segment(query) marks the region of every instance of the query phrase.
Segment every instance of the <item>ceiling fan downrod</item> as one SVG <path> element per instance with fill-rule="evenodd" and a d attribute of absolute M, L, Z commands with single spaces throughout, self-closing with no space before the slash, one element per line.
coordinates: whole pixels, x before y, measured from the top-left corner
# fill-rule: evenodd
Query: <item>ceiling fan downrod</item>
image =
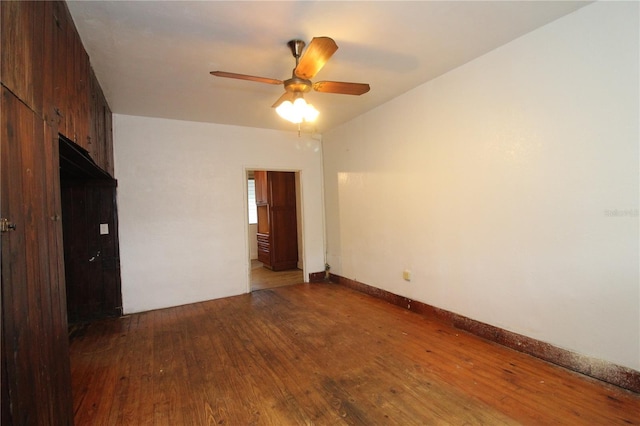
<path fill-rule="evenodd" d="M 299 63 L 299 59 L 305 46 L 306 45 L 304 41 L 300 40 L 290 40 L 287 44 L 291 50 L 292 54 L 295 58 L 296 62 L 296 67 L 297 67 Z"/>

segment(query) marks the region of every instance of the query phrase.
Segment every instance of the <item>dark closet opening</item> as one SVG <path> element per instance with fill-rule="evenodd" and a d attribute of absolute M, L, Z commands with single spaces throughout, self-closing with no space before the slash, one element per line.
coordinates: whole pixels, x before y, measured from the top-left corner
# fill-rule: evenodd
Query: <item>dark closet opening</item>
<path fill-rule="evenodd" d="M 86 150 L 61 135 L 59 142 L 60 158 L 60 179 L 67 311 L 69 324 L 81 323 L 103 318 L 122 315 L 122 306 L 116 197 L 117 181 L 105 171 L 96 165 Z"/>

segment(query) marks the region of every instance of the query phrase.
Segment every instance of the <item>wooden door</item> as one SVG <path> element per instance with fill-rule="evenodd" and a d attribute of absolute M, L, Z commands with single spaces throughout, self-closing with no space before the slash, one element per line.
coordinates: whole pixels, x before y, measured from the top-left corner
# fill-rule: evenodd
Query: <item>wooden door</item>
<path fill-rule="evenodd" d="M 294 172 L 270 172 L 268 174 L 269 189 L 269 209 L 271 253 L 271 268 L 276 271 L 292 269 L 297 268 L 298 256 L 295 176 Z"/>
<path fill-rule="evenodd" d="M 8 219 L 16 228 L 1 233 L 1 246 L 2 369 L 2 420 L 20 424 L 73 424 L 73 417 L 62 257 L 58 167 L 57 136 L 52 128 L 8 90 L 2 86 L 0 113 L 0 217 Z"/>

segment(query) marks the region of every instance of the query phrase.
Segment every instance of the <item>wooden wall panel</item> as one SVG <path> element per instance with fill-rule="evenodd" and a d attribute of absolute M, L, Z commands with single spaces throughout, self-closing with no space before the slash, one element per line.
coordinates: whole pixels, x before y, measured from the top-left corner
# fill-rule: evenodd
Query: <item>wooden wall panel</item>
<path fill-rule="evenodd" d="M 94 161 L 101 167 L 104 162 L 104 145 L 98 142 L 104 138 L 102 127 L 101 126 L 104 122 L 102 116 L 98 92 L 99 88 L 99 84 L 92 68 L 90 69 L 89 84 L 89 119 L 88 140 L 89 152 Z"/>
<path fill-rule="evenodd" d="M 105 155 L 104 165 L 103 169 L 108 172 L 111 176 L 115 176 L 114 169 L 114 152 L 113 139 L 112 116 L 112 112 L 103 94 L 102 101 L 103 99 L 102 108 L 102 113 L 104 117 L 104 135 Z"/>
<path fill-rule="evenodd" d="M 42 81 L 42 117 L 48 124 L 54 128 L 54 133 L 57 132 L 57 121 L 58 117 L 55 111 L 54 84 L 54 74 L 56 62 L 54 45 L 55 43 L 54 37 L 56 33 L 55 10 L 57 2 L 47 1 L 41 7 L 44 13 L 43 66 L 39 77 Z"/>
<path fill-rule="evenodd" d="M 72 91 L 71 113 L 73 130 L 73 140 L 79 145 L 85 149 L 90 151 L 89 139 L 90 115 L 89 111 L 90 87 L 89 81 L 90 77 L 89 57 L 83 47 L 82 43 L 73 23 L 71 23 L 72 38 L 74 47 L 73 56 L 73 62 L 74 72 L 69 74 L 73 80 L 69 83 Z M 98 144 L 99 140 L 94 142 Z"/>
<path fill-rule="evenodd" d="M 51 332 L 50 338 L 52 350 L 51 354 L 56 366 L 49 371 L 50 380 L 54 385 L 54 392 L 52 400 L 52 419 L 68 419 L 68 424 L 72 424 L 73 416 L 73 402 L 70 395 L 61 396 L 61 392 L 69 391 L 71 386 L 69 357 L 63 355 L 68 353 L 69 345 L 66 298 L 65 283 L 63 238 L 59 162 L 59 137 L 55 129 L 45 122 L 44 127 L 45 133 L 44 158 L 46 201 L 46 211 L 44 219 L 48 223 L 46 239 L 48 245 L 49 257 L 50 285 L 47 290 L 50 299 L 51 313 L 50 317 L 43 317 L 43 321 L 48 322 Z"/>
<path fill-rule="evenodd" d="M 1 63 L 2 83 L 34 111 L 41 115 L 43 107 L 43 80 L 35 77 L 40 75 L 44 64 L 44 20 L 45 8 L 32 1 L 7 1 L 2 3 L 0 29 L 4 46 Z"/>
<path fill-rule="evenodd" d="M 2 299 L 4 347 L 13 420 L 15 424 L 71 424 L 73 414 L 70 387 L 66 314 L 60 301 L 60 290 L 65 285 L 60 280 L 58 265 L 60 253 L 51 237 L 60 231 L 60 223 L 54 220 L 56 199 L 50 191 L 51 180 L 55 181 L 53 137 L 54 131 L 37 115 L 5 88 L 2 88 L 2 131 L 0 135 L 2 158 L 2 192 L 1 215 L 16 224 L 16 230 L 2 233 Z M 38 408 L 34 410 L 34 401 L 37 401 Z"/>
<path fill-rule="evenodd" d="M 58 117 L 57 124 L 59 133 L 76 142 L 74 99 L 77 93 L 75 55 L 79 36 L 76 31 L 69 12 L 64 2 L 54 2 L 53 11 L 54 26 L 52 39 L 53 45 L 49 47 L 54 51 L 53 89 L 54 105 L 55 111 Z"/>
<path fill-rule="evenodd" d="M 69 368 L 62 229 L 60 207 L 58 133 L 63 134 L 98 157 L 101 167 L 113 174 L 113 158 L 111 134 L 111 113 L 98 85 L 92 86 L 90 82 L 90 62 L 64 1 L 0 1 L 0 75 L 2 90 L 0 106 L 0 159 L 1 163 L 0 214 L 16 223 L 17 230 L 2 234 L 2 288 L 0 301 L 2 324 L 2 424 L 45 424 L 68 425 L 73 423 Z M 89 140 L 92 120 L 101 123 L 95 139 Z M 93 92 L 97 92 L 95 109 L 90 108 L 90 100 Z"/>
<path fill-rule="evenodd" d="M 111 111 L 94 72 L 90 68 L 89 87 L 89 125 L 88 150 L 92 158 L 98 166 L 113 176 L 113 146 L 111 126 L 112 126 Z"/>

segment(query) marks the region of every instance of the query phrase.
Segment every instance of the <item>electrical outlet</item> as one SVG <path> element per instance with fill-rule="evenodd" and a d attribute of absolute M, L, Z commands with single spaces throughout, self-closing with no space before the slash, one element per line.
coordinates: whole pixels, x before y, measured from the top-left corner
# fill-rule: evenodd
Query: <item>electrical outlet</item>
<path fill-rule="evenodd" d="M 407 281 L 411 281 L 411 271 L 409 270 L 404 270 L 402 275 L 404 280 Z"/>

